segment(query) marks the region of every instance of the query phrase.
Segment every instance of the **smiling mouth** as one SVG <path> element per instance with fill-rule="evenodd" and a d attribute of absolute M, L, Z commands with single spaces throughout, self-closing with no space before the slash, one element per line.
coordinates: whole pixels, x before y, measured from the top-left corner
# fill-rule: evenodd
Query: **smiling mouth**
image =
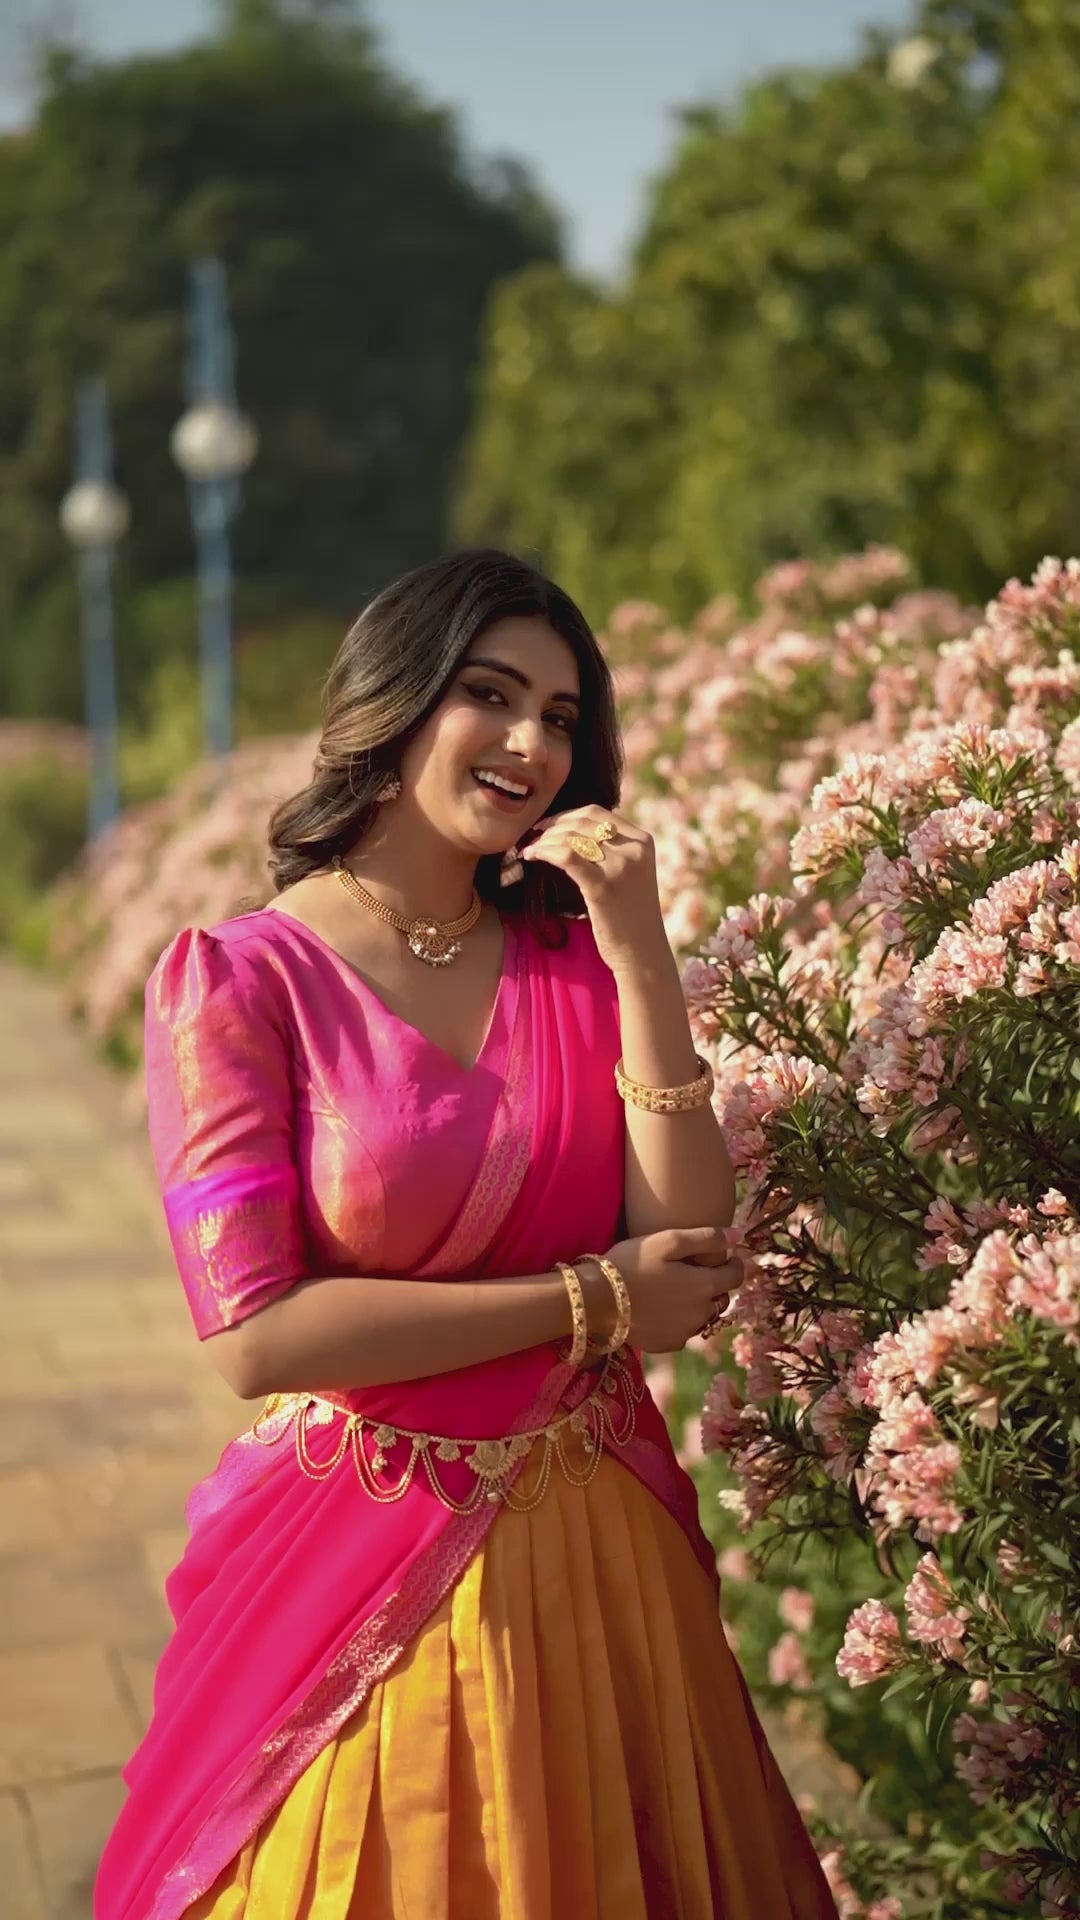
<path fill-rule="evenodd" d="M 482 769 L 472 769 L 472 776 L 477 785 L 484 790 L 510 802 L 523 805 L 532 797 L 533 788 L 526 783 L 516 783 Z"/>

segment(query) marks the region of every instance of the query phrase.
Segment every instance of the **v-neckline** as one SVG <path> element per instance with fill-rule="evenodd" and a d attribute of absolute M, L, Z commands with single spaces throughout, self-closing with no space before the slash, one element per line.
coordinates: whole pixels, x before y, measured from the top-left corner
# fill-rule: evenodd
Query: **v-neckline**
<path fill-rule="evenodd" d="M 469 1077 L 481 1067 L 499 1028 L 499 1017 L 510 980 L 516 973 L 516 933 L 506 918 L 500 916 L 503 933 L 502 960 L 494 997 L 478 1052 L 471 1065 L 466 1065 L 454 1054 L 434 1040 L 413 1022 L 391 1008 L 383 997 L 337 949 L 306 923 L 284 909 L 264 908 L 256 910 L 260 916 L 284 921 L 321 950 L 352 983 L 376 1003 L 383 1015 L 407 1031 L 432 1052 L 450 1063 L 459 1074 Z"/>

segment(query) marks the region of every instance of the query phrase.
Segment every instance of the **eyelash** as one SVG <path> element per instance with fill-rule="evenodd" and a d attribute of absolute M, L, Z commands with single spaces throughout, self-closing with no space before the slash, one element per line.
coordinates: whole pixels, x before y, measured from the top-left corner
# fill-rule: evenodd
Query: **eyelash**
<path fill-rule="evenodd" d="M 466 688 L 469 694 L 486 704 L 490 704 L 482 697 L 495 693 L 501 700 L 505 698 L 500 689 L 478 683 L 473 683 Z M 568 714 L 558 713 L 551 717 L 564 723 L 560 729 L 572 738 L 576 725 L 574 717 Z"/>

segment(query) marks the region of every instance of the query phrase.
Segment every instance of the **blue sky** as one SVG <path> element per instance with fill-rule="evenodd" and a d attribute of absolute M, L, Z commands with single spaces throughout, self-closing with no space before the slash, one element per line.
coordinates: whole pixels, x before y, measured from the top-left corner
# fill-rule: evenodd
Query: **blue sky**
<path fill-rule="evenodd" d="M 644 186 L 671 151 L 672 110 L 682 103 L 729 94 L 747 77 L 786 63 L 827 62 L 853 53 L 866 26 L 876 23 L 898 34 L 911 22 L 912 0 L 371 0 L 369 11 L 391 63 L 432 98 L 458 106 L 467 142 L 479 152 L 511 152 L 527 160 L 566 216 L 568 246 L 575 262 L 602 275 L 616 274 L 640 214 Z M 212 16 L 211 0 L 76 0 L 74 11 L 84 41 L 104 55 L 182 44 L 204 32 Z M 25 94 L 9 79 L 0 81 L 0 121 L 17 122 L 28 111 Z M 48 18 L 48 0 L 0 0 L 0 11 Z M 12 50 L 8 27 L 0 59 Z"/>

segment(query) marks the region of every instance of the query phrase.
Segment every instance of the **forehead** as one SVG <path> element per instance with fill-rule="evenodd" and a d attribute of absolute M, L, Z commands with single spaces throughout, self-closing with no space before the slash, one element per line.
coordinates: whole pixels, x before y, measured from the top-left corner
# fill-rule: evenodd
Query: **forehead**
<path fill-rule="evenodd" d="M 569 643 L 541 616 L 514 615 L 494 622 L 473 640 L 465 656 L 465 663 L 476 657 L 500 660 L 526 674 L 530 680 L 573 692 L 579 691 L 579 675 L 575 655 Z"/>

